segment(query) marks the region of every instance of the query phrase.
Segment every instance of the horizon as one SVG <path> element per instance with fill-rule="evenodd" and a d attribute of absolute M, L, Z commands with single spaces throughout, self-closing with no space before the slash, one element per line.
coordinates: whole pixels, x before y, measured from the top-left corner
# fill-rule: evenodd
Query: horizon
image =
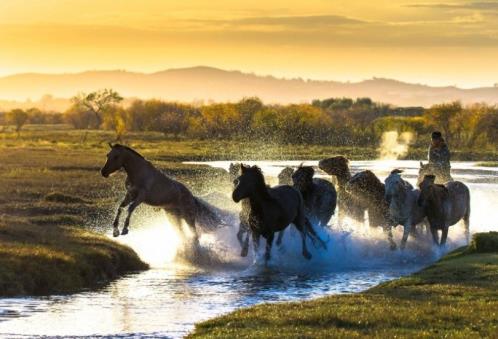
<path fill-rule="evenodd" d="M 298 78 L 356 82 L 377 77 L 433 86 L 457 86 L 461 88 L 489 87 L 498 82 L 496 63 L 498 58 L 497 25 L 498 3 L 455 0 L 449 2 L 401 0 L 394 3 L 389 0 L 336 2 L 311 0 L 305 4 L 295 3 L 289 5 L 278 0 L 266 1 L 239 1 L 215 0 L 206 5 L 202 0 L 192 0 L 179 4 L 173 1 L 145 0 L 140 3 L 130 0 L 121 1 L 118 8 L 112 0 L 74 0 L 65 2 L 26 0 L 22 2 L 0 2 L 0 51 L 0 76 L 27 73 L 73 73 L 88 70 L 126 69 L 132 71 L 149 73 L 159 69 L 189 67 L 193 65 L 207 65 L 223 69 L 236 69 L 246 73 L 269 74 L 281 78 Z"/>
<path fill-rule="evenodd" d="M 239 69 L 232 69 L 200 64 L 191 66 L 177 67 L 167 67 L 150 71 L 146 71 L 127 69 L 86 69 L 70 71 L 51 72 L 35 71 L 30 71 L 15 73 L 4 74 L 0 73 L 0 79 L 18 76 L 39 75 L 54 75 L 58 76 L 71 75 L 77 75 L 91 73 L 116 73 L 120 72 L 133 74 L 148 75 L 152 75 L 170 71 L 205 69 L 215 70 L 225 72 L 229 72 L 240 73 L 244 75 L 251 75 L 262 78 L 271 77 L 280 80 L 290 80 L 315 81 L 336 82 L 346 84 L 352 84 L 375 80 L 384 80 L 398 82 L 413 85 L 418 85 L 432 87 L 436 88 L 453 87 L 460 89 L 470 89 L 493 88 L 497 87 L 498 81 L 496 83 L 479 86 L 469 87 L 465 87 L 454 84 L 444 84 L 436 85 L 426 82 L 414 82 L 407 80 L 374 75 L 370 77 L 353 80 L 340 80 L 332 78 L 309 78 L 302 76 L 288 76 L 266 73 L 262 73 L 255 71 L 246 71 Z M 0 101 L 6 99 L 0 97 Z"/>

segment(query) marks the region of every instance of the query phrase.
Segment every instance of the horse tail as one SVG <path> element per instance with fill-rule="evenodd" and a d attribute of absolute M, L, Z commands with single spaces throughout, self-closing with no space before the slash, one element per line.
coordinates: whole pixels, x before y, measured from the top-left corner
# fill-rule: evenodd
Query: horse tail
<path fill-rule="evenodd" d="M 194 196 L 194 200 L 196 208 L 196 223 L 203 231 L 211 232 L 215 230 L 220 227 L 225 225 L 223 221 L 218 214 L 219 210 L 215 207 L 201 199 Z"/>

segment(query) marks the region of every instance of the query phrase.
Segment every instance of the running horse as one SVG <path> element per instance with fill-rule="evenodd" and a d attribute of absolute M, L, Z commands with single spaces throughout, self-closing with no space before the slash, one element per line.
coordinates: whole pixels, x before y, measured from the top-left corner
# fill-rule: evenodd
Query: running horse
<path fill-rule="evenodd" d="M 172 216 L 177 227 L 181 230 L 181 220 L 185 221 L 194 235 L 194 243 L 198 244 L 198 234 L 196 225 L 207 231 L 211 231 L 223 224 L 214 207 L 194 196 L 185 185 L 168 177 L 137 152 L 129 147 L 118 144 L 109 144 L 111 150 L 107 155 L 107 160 L 100 173 L 105 178 L 123 168 L 127 175 L 125 184 L 127 192 L 119 207 L 113 223 L 113 237 L 120 236 L 119 223 L 122 209 L 128 206 L 128 213 L 120 235 L 128 234 L 131 215 L 138 206 L 143 203 L 153 206 L 163 208 L 168 214 Z"/>

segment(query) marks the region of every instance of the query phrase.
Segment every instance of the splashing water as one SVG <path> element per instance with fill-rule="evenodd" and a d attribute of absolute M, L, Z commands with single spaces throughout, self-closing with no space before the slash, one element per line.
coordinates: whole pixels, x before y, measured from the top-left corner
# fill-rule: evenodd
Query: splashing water
<path fill-rule="evenodd" d="M 147 207 L 139 208 L 133 218 L 129 234 L 117 240 L 130 246 L 154 268 L 145 272 L 126 276 L 97 291 L 91 291 L 65 296 L 52 296 L 45 298 L 0 299 L 0 337 L 31 337 L 39 335 L 89 335 L 95 337 L 181 337 L 193 328 L 195 323 L 238 308 L 258 303 L 308 299 L 331 294 L 358 292 L 384 281 L 408 274 L 432 262 L 448 251 L 464 244 L 463 226 L 450 227 L 448 245 L 443 249 L 432 247 L 431 238 L 422 231 L 418 242 L 410 238 L 405 251 L 390 251 L 386 237 L 382 231 L 348 221 L 339 226 L 334 215 L 330 228 L 318 230 L 319 236 L 327 241 L 327 250 L 308 245 L 313 257 L 309 262 L 302 257 L 300 236 L 293 226 L 286 230 L 282 247 L 274 245 L 270 264 L 266 268 L 262 257 L 264 246 L 258 254 L 245 259 L 239 257 L 240 247 L 235 236 L 238 225 L 237 205 L 230 201 L 229 192 L 213 192 L 207 199 L 211 203 L 232 211 L 231 227 L 225 227 L 212 234 L 203 234 L 200 239 L 200 254 L 210 259 L 195 265 L 188 264 L 188 234 L 175 228 L 164 213 Z M 471 232 L 497 230 L 498 211 L 494 207 L 498 201 L 498 168 L 481 168 L 472 163 L 453 163 L 453 174 L 456 180 L 461 180 L 470 186 L 472 201 Z M 413 183 L 417 180 L 418 161 L 353 161 L 353 173 L 363 168 L 372 170 L 383 180 L 393 168 L 405 169 L 403 176 Z M 285 166 L 298 166 L 302 161 L 282 161 L 278 162 L 257 162 L 271 183 L 276 183 L 276 175 Z M 212 162 L 207 165 L 228 169 L 229 162 Z M 395 233 L 395 239 L 399 244 L 402 230 L 399 226 Z M 315 161 L 305 161 L 306 165 L 316 165 Z"/>
<path fill-rule="evenodd" d="M 403 132 L 399 134 L 397 131 L 389 131 L 383 133 L 381 138 L 381 142 L 380 146 L 378 150 L 380 160 L 396 160 L 406 155 L 412 142 L 414 141 L 414 136 L 412 132 Z"/>

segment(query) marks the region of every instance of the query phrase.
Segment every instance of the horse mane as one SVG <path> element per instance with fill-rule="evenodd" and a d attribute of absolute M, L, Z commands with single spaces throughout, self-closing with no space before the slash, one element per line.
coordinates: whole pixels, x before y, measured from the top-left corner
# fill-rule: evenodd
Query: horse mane
<path fill-rule="evenodd" d="M 394 174 L 398 174 L 398 175 L 404 172 L 403 170 L 399 169 L 396 169 L 392 170 L 390 174 L 392 175 Z"/>
<path fill-rule="evenodd" d="M 296 173 L 299 171 L 300 171 L 305 174 L 307 178 L 312 178 L 315 172 L 314 168 L 311 166 L 304 166 L 302 163 L 298 168 L 295 173 Z"/>
<path fill-rule="evenodd" d="M 133 149 L 127 146 L 119 144 L 116 144 L 112 146 L 114 147 L 124 149 L 131 152 L 132 153 L 143 159 L 144 159 L 144 157 L 136 151 Z"/>

